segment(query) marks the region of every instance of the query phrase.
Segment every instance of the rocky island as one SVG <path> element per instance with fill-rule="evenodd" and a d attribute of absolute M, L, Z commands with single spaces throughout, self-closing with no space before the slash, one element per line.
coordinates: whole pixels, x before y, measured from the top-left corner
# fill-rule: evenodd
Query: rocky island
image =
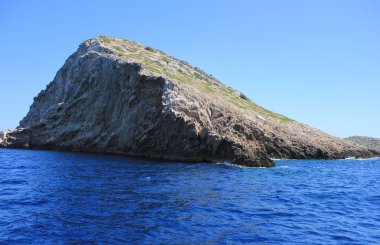
<path fill-rule="evenodd" d="M 350 137 L 344 138 L 344 139 L 359 145 L 361 145 L 368 148 L 378 150 L 376 151 L 380 151 L 380 139 L 378 138 L 369 137 L 363 136 L 352 136 Z"/>
<path fill-rule="evenodd" d="M 275 165 L 271 158 L 304 159 L 338 159 L 351 156 L 358 157 L 372 157 L 380 153 L 375 150 L 366 148 L 333 136 L 263 108 L 254 103 L 243 94 L 225 85 L 202 70 L 156 49 L 123 39 L 101 36 L 83 42 L 75 53 L 68 58 L 51 83 L 35 97 L 28 113 L 16 129 L 0 131 L 0 147 L 14 148 L 46 149 L 121 154 L 172 160 L 196 162 L 216 162 L 227 161 L 241 165 L 257 167 L 270 167 Z"/>

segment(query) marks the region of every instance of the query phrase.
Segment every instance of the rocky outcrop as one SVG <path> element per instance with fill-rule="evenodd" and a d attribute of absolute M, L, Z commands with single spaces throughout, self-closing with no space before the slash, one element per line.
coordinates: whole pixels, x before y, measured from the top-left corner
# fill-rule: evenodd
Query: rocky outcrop
<path fill-rule="evenodd" d="M 356 144 L 372 149 L 374 149 L 378 151 L 380 151 L 380 139 L 378 138 L 369 137 L 363 136 L 353 136 L 345 138 L 344 139 Z"/>
<path fill-rule="evenodd" d="M 18 129 L 12 129 L 1 131 L 0 132 L 0 147 L 7 148 L 29 148 L 30 146 L 30 134 L 27 129 L 20 128 Z"/>
<path fill-rule="evenodd" d="M 198 68 L 193 67 L 160 51 L 142 46 L 136 43 L 116 38 L 98 37 L 82 43 L 77 51 L 69 57 L 54 79 L 34 100 L 29 112 L 16 130 L 3 131 L 0 135 L 0 147 L 6 147 L 112 153 L 185 161 L 205 161 L 209 162 L 226 161 L 246 166 L 265 167 L 275 166 L 271 158 L 320 159 L 333 159 L 351 156 L 362 157 L 371 157 L 378 153 L 329 135 L 258 106 L 237 91 L 230 88 Z"/>

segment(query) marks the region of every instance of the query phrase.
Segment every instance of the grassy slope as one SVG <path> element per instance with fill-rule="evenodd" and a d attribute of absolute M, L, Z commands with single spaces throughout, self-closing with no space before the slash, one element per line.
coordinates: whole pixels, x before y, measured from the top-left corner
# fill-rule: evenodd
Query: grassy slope
<path fill-rule="evenodd" d="M 174 58 L 168 55 L 163 52 L 150 47 L 146 47 L 134 42 L 117 38 L 113 38 L 102 36 L 96 38 L 101 41 L 109 50 L 117 55 L 122 59 L 143 64 L 143 65 L 148 71 L 154 75 L 162 76 L 183 83 L 188 84 L 196 88 L 213 96 L 221 96 L 226 101 L 244 110 L 253 110 L 261 115 L 270 117 L 282 123 L 286 123 L 293 122 L 293 120 L 286 117 L 263 108 L 253 102 L 243 94 L 230 87 L 227 87 L 211 75 L 206 73 L 197 67 L 193 67 L 186 62 Z"/>

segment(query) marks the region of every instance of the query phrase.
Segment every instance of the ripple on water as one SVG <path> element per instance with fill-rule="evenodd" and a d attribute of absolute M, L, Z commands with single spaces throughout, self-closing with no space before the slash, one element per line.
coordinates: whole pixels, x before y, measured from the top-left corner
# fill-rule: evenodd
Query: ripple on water
<path fill-rule="evenodd" d="M 0 241 L 6 244 L 104 243 L 108 244 L 145 243 L 217 243 L 307 244 L 344 243 L 376 244 L 380 238 L 380 198 L 378 191 L 380 184 L 380 159 L 328 161 L 277 161 L 277 167 L 270 169 L 258 169 L 242 167 L 227 163 L 219 164 L 200 163 L 196 164 L 170 163 L 125 157 L 45 151 L 0 150 Z"/>

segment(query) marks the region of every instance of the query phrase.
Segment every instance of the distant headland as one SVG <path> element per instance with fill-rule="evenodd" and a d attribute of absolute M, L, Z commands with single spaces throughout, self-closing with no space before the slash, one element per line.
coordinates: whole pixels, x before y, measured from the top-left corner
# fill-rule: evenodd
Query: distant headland
<path fill-rule="evenodd" d="M 371 149 L 374 149 L 380 151 L 380 139 L 378 138 L 369 137 L 363 136 L 353 136 L 345 138 L 344 139 Z"/>

